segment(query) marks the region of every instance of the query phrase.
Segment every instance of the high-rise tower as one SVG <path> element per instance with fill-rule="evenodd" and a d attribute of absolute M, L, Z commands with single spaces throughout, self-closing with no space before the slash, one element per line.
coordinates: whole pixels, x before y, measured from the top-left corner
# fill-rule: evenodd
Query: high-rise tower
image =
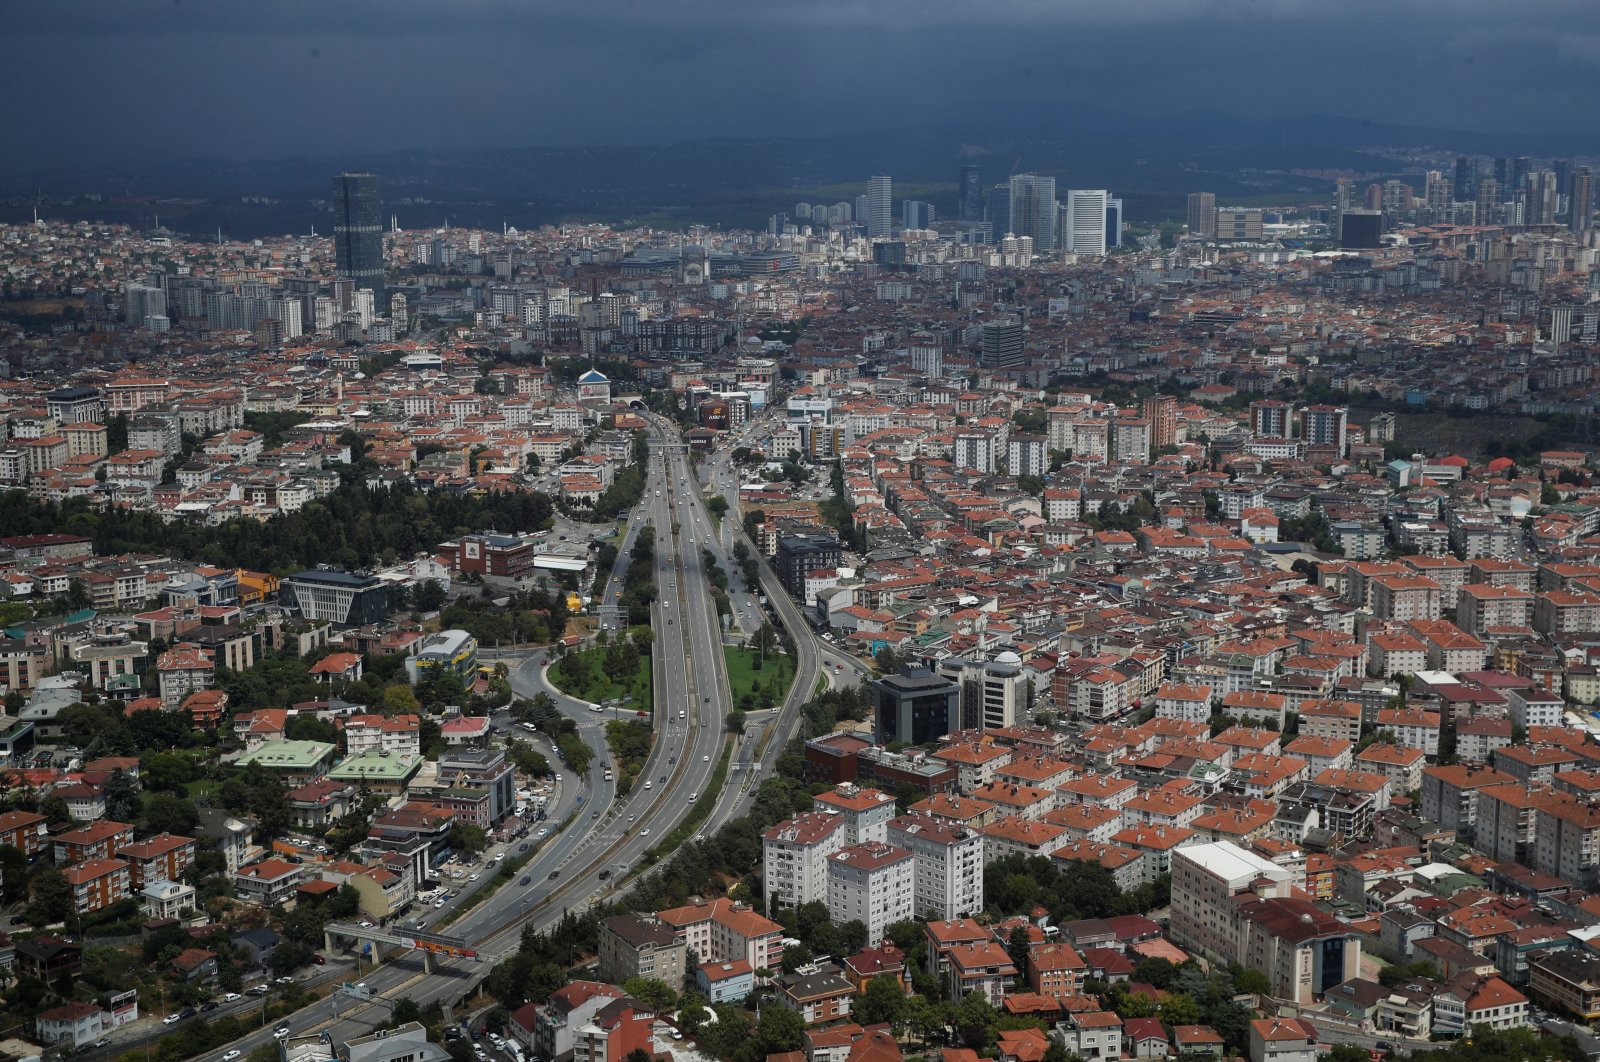
<path fill-rule="evenodd" d="M 351 280 L 356 289 L 371 289 L 375 306 L 386 306 L 381 205 L 377 175 L 369 173 L 342 173 L 335 177 L 333 183 L 334 231 L 337 275 Z"/>
<path fill-rule="evenodd" d="M 1055 178 L 1025 173 L 1013 175 L 1010 179 L 1010 203 L 1009 214 L 1011 235 L 1032 237 L 1037 252 L 1051 251 L 1058 247 L 1056 185 Z"/>
<path fill-rule="evenodd" d="M 1579 166 L 1570 175 L 1568 187 L 1568 228 L 1575 233 L 1586 233 L 1593 227 L 1594 182 L 1591 168 L 1587 166 Z"/>
<path fill-rule="evenodd" d="M 983 221 L 984 211 L 984 191 L 982 185 L 981 168 L 976 165 L 964 165 L 961 169 L 958 191 L 958 220 L 965 222 Z"/>
<path fill-rule="evenodd" d="M 878 175 L 869 179 L 866 197 L 866 232 L 869 237 L 890 235 L 892 230 L 892 182 L 889 176 Z"/>
<path fill-rule="evenodd" d="M 1187 196 L 1187 227 L 1189 236 L 1195 238 L 1208 238 L 1215 235 L 1216 195 L 1210 192 L 1192 192 Z"/>

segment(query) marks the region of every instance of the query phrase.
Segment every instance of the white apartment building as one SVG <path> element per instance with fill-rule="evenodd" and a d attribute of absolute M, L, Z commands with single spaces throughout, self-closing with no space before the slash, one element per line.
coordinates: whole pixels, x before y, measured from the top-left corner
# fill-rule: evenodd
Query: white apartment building
<path fill-rule="evenodd" d="M 997 463 L 997 446 L 993 436 L 981 433 L 961 433 L 954 438 L 953 463 L 959 469 L 966 469 L 988 474 L 996 471 Z"/>
<path fill-rule="evenodd" d="M 1168 682 L 1157 689 L 1155 696 L 1156 717 L 1191 722 L 1206 722 L 1212 713 L 1212 688 L 1204 685 L 1190 685 Z"/>
<path fill-rule="evenodd" d="M 755 969 L 777 970 L 781 963 L 785 933 L 781 925 L 756 913 L 746 905 L 726 898 L 720 898 L 706 903 L 659 911 L 656 918 L 672 927 L 701 964 L 725 963 L 745 960 Z"/>
<path fill-rule="evenodd" d="M 984 906 L 984 843 L 982 834 L 929 815 L 909 814 L 890 820 L 886 830 L 887 843 L 910 851 L 914 858 L 914 914 L 936 920 L 958 919 L 982 910 Z"/>
<path fill-rule="evenodd" d="M 1503 693 L 1510 711 L 1511 720 L 1525 730 L 1538 726 L 1558 726 L 1562 724 L 1565 706 L 1561 698 L 1539 687 L 1528 689 L 1506 688 Z"/>
<path fill-rule="evenodd" d="M 912 918 L 915 912 L 915 858 L 909 850 L 881 843 L 869 842 L 844 847 L 827 858 L 827 908 L 836 925 L 858 920 L 866 925 L 868 942 L 882 941 L 888 925 Z"/>
<path fill-rule="evenodd" d="M 896 802 L 894 797 L 877 789 L 844 784 L 834 790 L 819 795 L 813 799 L 819 810 L 834 812 L 845 819 L 845 846 L 871 842 L 886 843 L 886 827 L 896 812 Z"/>
<path fill-rule="evenodd" d="M 1273 895 L 1288 895 L 1291 882 L 1291 871 L 1228 841 L 1178 847 L 1171 856 L 1171 929 L 1174 940 L 1184 946 L 1199 950 L 1215 961 L 1231 961 L 1237 952 L 1236 897 L 1252 893 L 1252 883 L 1261 878 L 1273 883 Z"/>
<path fill-rule="evenodd" d="M 769 899 L 768 911 L 783 907 L 795 908 L 812 901 L 826 901 L 828 892 L 828 858 L 844 847 L 847 834 L 846 822 L 842 816 L 825 812 L 810 812 L 795 817 L 768 829 L 763 835 L 763 878 Z"/>

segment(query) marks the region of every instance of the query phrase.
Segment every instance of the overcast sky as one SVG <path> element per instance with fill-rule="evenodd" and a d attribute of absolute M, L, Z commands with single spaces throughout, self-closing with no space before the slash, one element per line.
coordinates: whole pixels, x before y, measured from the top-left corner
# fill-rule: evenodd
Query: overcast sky
<path fill-rule="evenodd" d="M 381 0 L 0 0 L 0 87 L 5 88 L 4 159 L 14 173 L 52 164 L 171 155 L 250 159 L 359 150 L 659 142 L 716 135 L 826 134 L 984 114 L 986 100 L 1037 99 L 1043 109 L 1080 100 L 1141 114 L 1205 106 L 1263 118 L 1318 113 L 1487 132 L 1579 132 L 1600 128 L 1600 0 Z"/>

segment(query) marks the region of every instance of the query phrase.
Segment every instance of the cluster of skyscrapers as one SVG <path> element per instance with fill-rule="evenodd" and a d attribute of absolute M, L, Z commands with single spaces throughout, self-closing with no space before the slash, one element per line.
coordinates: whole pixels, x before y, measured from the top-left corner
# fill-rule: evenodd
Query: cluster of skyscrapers
<path fill-rule="evenodd" d="M 1058 196 L 1056 178 L 1029 173 L 1017 173 L 1004 182 L 986 188 L 979 165 L 965 165 L 960 172 L 955 218 L 940 218 L 931 202 L 909 199 L 901 200 L 898 221 L 903 230 L 924 230 L 948 224 L 965 232 L 973 243 L 998 243 L 1008 236 L 1031 238 L 1034 253 L 1065 252 L 1086 255 L 1104 255 L 1109 248 L 1120 246 L 1122 230 L 1122 201 L 1103 189 L 1072 189 Z M 896 224 L 892 180 L 888 175 L 870 177 L 866 192 L 852 203 L 842 202 L 829 206 L 800 203 L 795 206 L 795 220 L 815 224 L 837 225 L 855 222 L 869 239 L 890 237 Z M 769 231 L 779 234 L 790 219 L 780 213 L 769 219 Z"/>

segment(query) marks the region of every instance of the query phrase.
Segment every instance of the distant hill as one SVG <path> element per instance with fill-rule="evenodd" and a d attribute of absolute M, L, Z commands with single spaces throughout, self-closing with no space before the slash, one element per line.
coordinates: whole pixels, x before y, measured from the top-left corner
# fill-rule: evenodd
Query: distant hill
<path fill-rule="evenodd" d="M 1336 116 L 1261 121 L 1208 110 L 1143 117 L 1095 107 L 1061 107 L 1023 101 L 986 108 L 993 119 L 954 121 L 817 138 L 745 137 L 647 145 L 498 148 L 466 152 L 402 151 L 235 162 L 191 158 L 132 168 L 109 161 L 88 167 L 0 177 L 11 196 L 99 194 L 106 197 L 200 197 L 209 203 L 162 207 L 163 220 L 188 218 L 199 232 L 221 223 L 233 236 L 307 230 L 319 217 L 311 201 L 327 199 L 331 174 L 354 167 L 381 174 L 385 201 L 405 225 L 437 225 L 444 216 L 463 225 L 533 224 L 578 216 L 749 226 L 811 194 L 823 202 L 853 196 L 872 173 L 891 173 L 900 189 L 953 210 L 955 178 L 962 163 L 980 163 L 987 184 L 1024 169 L 1055 175 L 1069 187 L 1108 187 L 1129 197 L 1129 217 L 1171 215 L 1183 193 L 1204 188 L 1227 198 L 1303 200 L 1325 195 L 1330 171 L 1386 176 L 1402 169 L 1383 149 L 1435 149 L 1460 153 L 1560 155 L 1592 150 L 1593 139 L 1576 137 L 1517 137 L 1398 126 Z M 275 209 L 239 204 L 243 196 L 279 198 Z"/>

